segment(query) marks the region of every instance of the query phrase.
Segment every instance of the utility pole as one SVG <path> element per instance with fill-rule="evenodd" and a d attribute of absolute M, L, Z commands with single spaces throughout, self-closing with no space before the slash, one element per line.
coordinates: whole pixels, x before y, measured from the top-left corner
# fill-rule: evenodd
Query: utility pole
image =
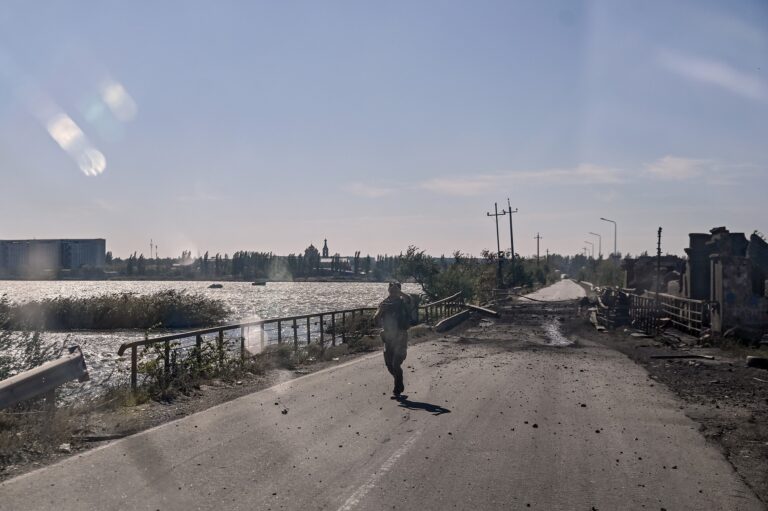
<path fill-rule="evenodd" d="M 542 238 L 538 232 L 537 231 L 537 235 L 533 238 L 537 240 L 537 267 L 539 266 L 540 254 L 540 241 Z"/>
<path fill-rule="evenodd" d="M 154 248 L 153 241 L 154 240 L 150 239 L 150 247 L 149 258 L 152 258 L 154 252 Z"/>
<path fill-rule="evenodd" d="M 493 216 L 495 220 L 496 231 L 497 245 L 497 253 L 496 253 L 498 261 L 497 278 L 497 286 L 501 288 L 502 282 L 502 260 L 500 248 L 499 232 L 498 225 L 498 217 L 506 214 L 506 210 L 502 210 L 502 214 L 498 212 L 497 203 L 494 203 L 494 215 L 489 212 L 487 214 L 488 217 Z"/>
<path fill-rule="evenodd" d="M 593 260 L 594 258 L 594 243 L 586 240 L 584 242 L 591 246 L 591 256 Z"/>
<path fill-rule="evenodd" d="M 509 197 L 508 200 L 508 205 L 509 221 L 510 235 L 511 251 L 510 255 L 512 271 L 512 279 L 514 279 L 514 269 L 515 257 L 514 244 L 513 229 L 512 214 L 518 212 L 518 208 L 515 208 L 515 210 L 512 210 Z M 514 281 L 512 280 L 511 284 L 514 285 Z"/>
<path fill-rule="evenodd" d="M 549 263 L 549 251 L 547 247 L 546 252 L 546 262 L 548 266 Z"/>

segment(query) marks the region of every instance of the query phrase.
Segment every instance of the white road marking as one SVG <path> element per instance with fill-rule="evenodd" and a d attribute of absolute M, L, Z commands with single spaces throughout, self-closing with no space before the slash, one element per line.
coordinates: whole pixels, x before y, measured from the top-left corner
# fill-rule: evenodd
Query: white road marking
<path fill-rule="evenodd" d="M 337 511 L 349 511 L 356 507 L 369 491 L 375 487 L 377 483 L 396 463 L 410 448 L 415 442 L 421 434 L 421 431 L 417 431 L 394 453 L 383 463 L 379 470 L 373 473 L 370 478 L 353 493 Z"/>

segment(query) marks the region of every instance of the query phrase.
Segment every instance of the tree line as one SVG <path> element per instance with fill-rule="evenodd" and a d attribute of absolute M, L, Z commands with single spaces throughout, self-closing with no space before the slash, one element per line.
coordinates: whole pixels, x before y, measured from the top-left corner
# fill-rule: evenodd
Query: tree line
<path fill-rule="evenodd" d="M 393 277 L 400 255 L 361 256 L 361 251 L 356 251 L 353 257 L 344 257 L 337 253 L 323 259 L 320 253 L 312 244 L 302 252 L 285 255 L 277 255 L 272 252 L 248 251 L 236 251 L 231 255 L 218 253 L 212 254 L 207 251 L 202 255 L 193 258 L 191 251 L 183 251 L 180 257 L 160 258 L 147 258 L 143 254 L 135 252 L 126 258 L 115 258 L 110 251 L 106 257 L 106 272 L 120 276 L 135 277 L 160 277 L 164 278 L 199 279 L 211 278 L 241 280 L 290 280 L 296 278 L 327 277 L 343 277 L 362 280 L 380 280 Z"/>
<path fill-rule="evenodd" d="M 484 298 L 489 297 L 494 287 L 530 287 L 555 282 L 564 276 L 601 285 L 623 285 L 623 274 L 619 258 L 595 259 L 579 254 L 574 256 L 553 254 L 541 258 L 517 256 L 502 258 L 500 279 L 497 253 L 486 250 L 478 258 L 457 251 L 450 256 L 433 257 L 414 246 L 397 255 L 362 256 L 358 250 L 353 257 L 342 257 L 338 253 L 324 259 L 314 246 L 310 245 L 302 252 L 279 256 L 271 252 L 236 251 L 232 255 L 206 252 L 201 256 L 193 257 L 190 251 L 185 251 L 177 258 L 149 259 L 136 252 L 125 259 L 107 257 L 108 264 L 107 271 L 123 276 L 153 278 L 251 280 L 286 280 L 329 277 L 356 280 L 379 281 L 393 279 L 418 282 L 430 297 L 440 297 L 461 290 L 469 297 Z"/>

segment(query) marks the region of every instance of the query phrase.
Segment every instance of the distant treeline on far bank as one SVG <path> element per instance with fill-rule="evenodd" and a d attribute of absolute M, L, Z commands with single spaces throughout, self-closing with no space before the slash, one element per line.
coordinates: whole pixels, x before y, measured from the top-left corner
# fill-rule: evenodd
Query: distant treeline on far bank
<path fill-rule="evenodd" d="M 197 279 L 202 280 L 281 281 L 301 279 L 318 279 L 322 278 L 378 281 L 391 278 L 397 267 L 399 256 L 381 255 L 373 256 L 361 256 L 359 252 L 350 257 L 335 254 L 323 257 L 315 247 L 311 245 L 301 254 L 277 255 L 271 252 L 238 251 L 231 254 L 211 253 L 207 252 L 194 258 L 190 251 L 185 251 L 178 258 L 147 258 L 142 254 L 135 253 L 124 259 L 114 258 L 108 252 L 104 272 L 108 278 L 152 278 L 190 280 Z"/>
<path fill-rule="evenodd" d="M 450 256 L 433 257 L 413 246 L 398 255 L 361 256 L 359 251 L 352 256 L 330 255 L 325 245 L 322 253 L 311 244 L 301 254 L 277 255 L 271 252 L 239 251 L 233 253 L 192 255 L 191 251 L 184 251 L 179 257 L 149 258 L 135 252 L 126 258 L 114 257 L 110 251 L 106 253 L 104 266 L 99 268 L 85 267 L 32 274 L 0 275 L 0 278 L 37 279 L 194 280 L 251 281 L 258 283 L 269 281 L 365 281 L 380 282 L 394 279 L 420 283 L 428 295 L 442 296 L 462 289 L 466 297 L 486 295 L 493 287 L 521 286 L 525 287 L 555 281 L 566 275 L 598 284 L 613 285 L 621 283 L 622 273 L 617 259 L 590 258 L 583 255 L 565 256 L 554 254 L 539 258 L 504 254 L 499 269 L 497 254 L 484 250 L 481 257 L 474 257 L 457 251 Z"/>

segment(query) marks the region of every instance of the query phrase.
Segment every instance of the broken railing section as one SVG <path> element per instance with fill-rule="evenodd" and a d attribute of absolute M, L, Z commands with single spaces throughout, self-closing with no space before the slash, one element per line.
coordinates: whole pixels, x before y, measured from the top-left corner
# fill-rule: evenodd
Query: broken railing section
<path fill-rule="evenodd" d="M 260 320 L 224 325 L 173 334 L 122 344 L 118 350 L 119 357 L 130 351 L 130 386 L 135 390 L 138 386 L 140 348 L 146 350 L 152 348 L 162 350 L 163 371 L 168 374 L 173 373 L 173 366 L 186 356 L 200 356 L 204 346 L 212 340 L 222 363 L 226 357 L 239 356 L 241 360 L 260 352 L 268 345 L 290 343 L 296 348 L 313 343 L 332 346 L 373 333 L 375 328 L 373 317 L 377 309 L 373 307 L 359 308 Z M 465 308 L 461 292 L 443 299 L 418 306 L 418 312 L 414 314 L 413 323 L 435 324 L 445 318 L 456 314 Z"/>
<path fill-rule="evenodd" d="M 699 337 L 703 336 L 709 329 L 708 303 L 701 300 L 694 300 L 662 293 L 656 294 L 637 295 L 627 291 L 607 288 L 598 296 L 597 319 L 599 324 L 608 328 L 615 328 L 625 325 L 631 325 L 649 334 L 653 334 L 666 327 L 672 327 L 683 332 Z"/>
<path fill-rule="evenodd" d="M 82 352 L 78 346 L 68 347 L 68 353 L 56 360 L 51 361 L 2 381 L 0 381 L 0 409 L 4 409 L 24 401 L 44 396 L 50 407 L 55 406 L 55 390 L 60 386 L 73 380 L 84 382 L 89 379 L 84 357 Z"/>
<path fill-rule="evenodd" d="M 454 315 L 464 309 L 465 306 L 461 291 L 451 296 L 424 305 L 419 307 L 419 322 L 423 322 L 428 324 L 433 323 L 442 318 Z"/>

